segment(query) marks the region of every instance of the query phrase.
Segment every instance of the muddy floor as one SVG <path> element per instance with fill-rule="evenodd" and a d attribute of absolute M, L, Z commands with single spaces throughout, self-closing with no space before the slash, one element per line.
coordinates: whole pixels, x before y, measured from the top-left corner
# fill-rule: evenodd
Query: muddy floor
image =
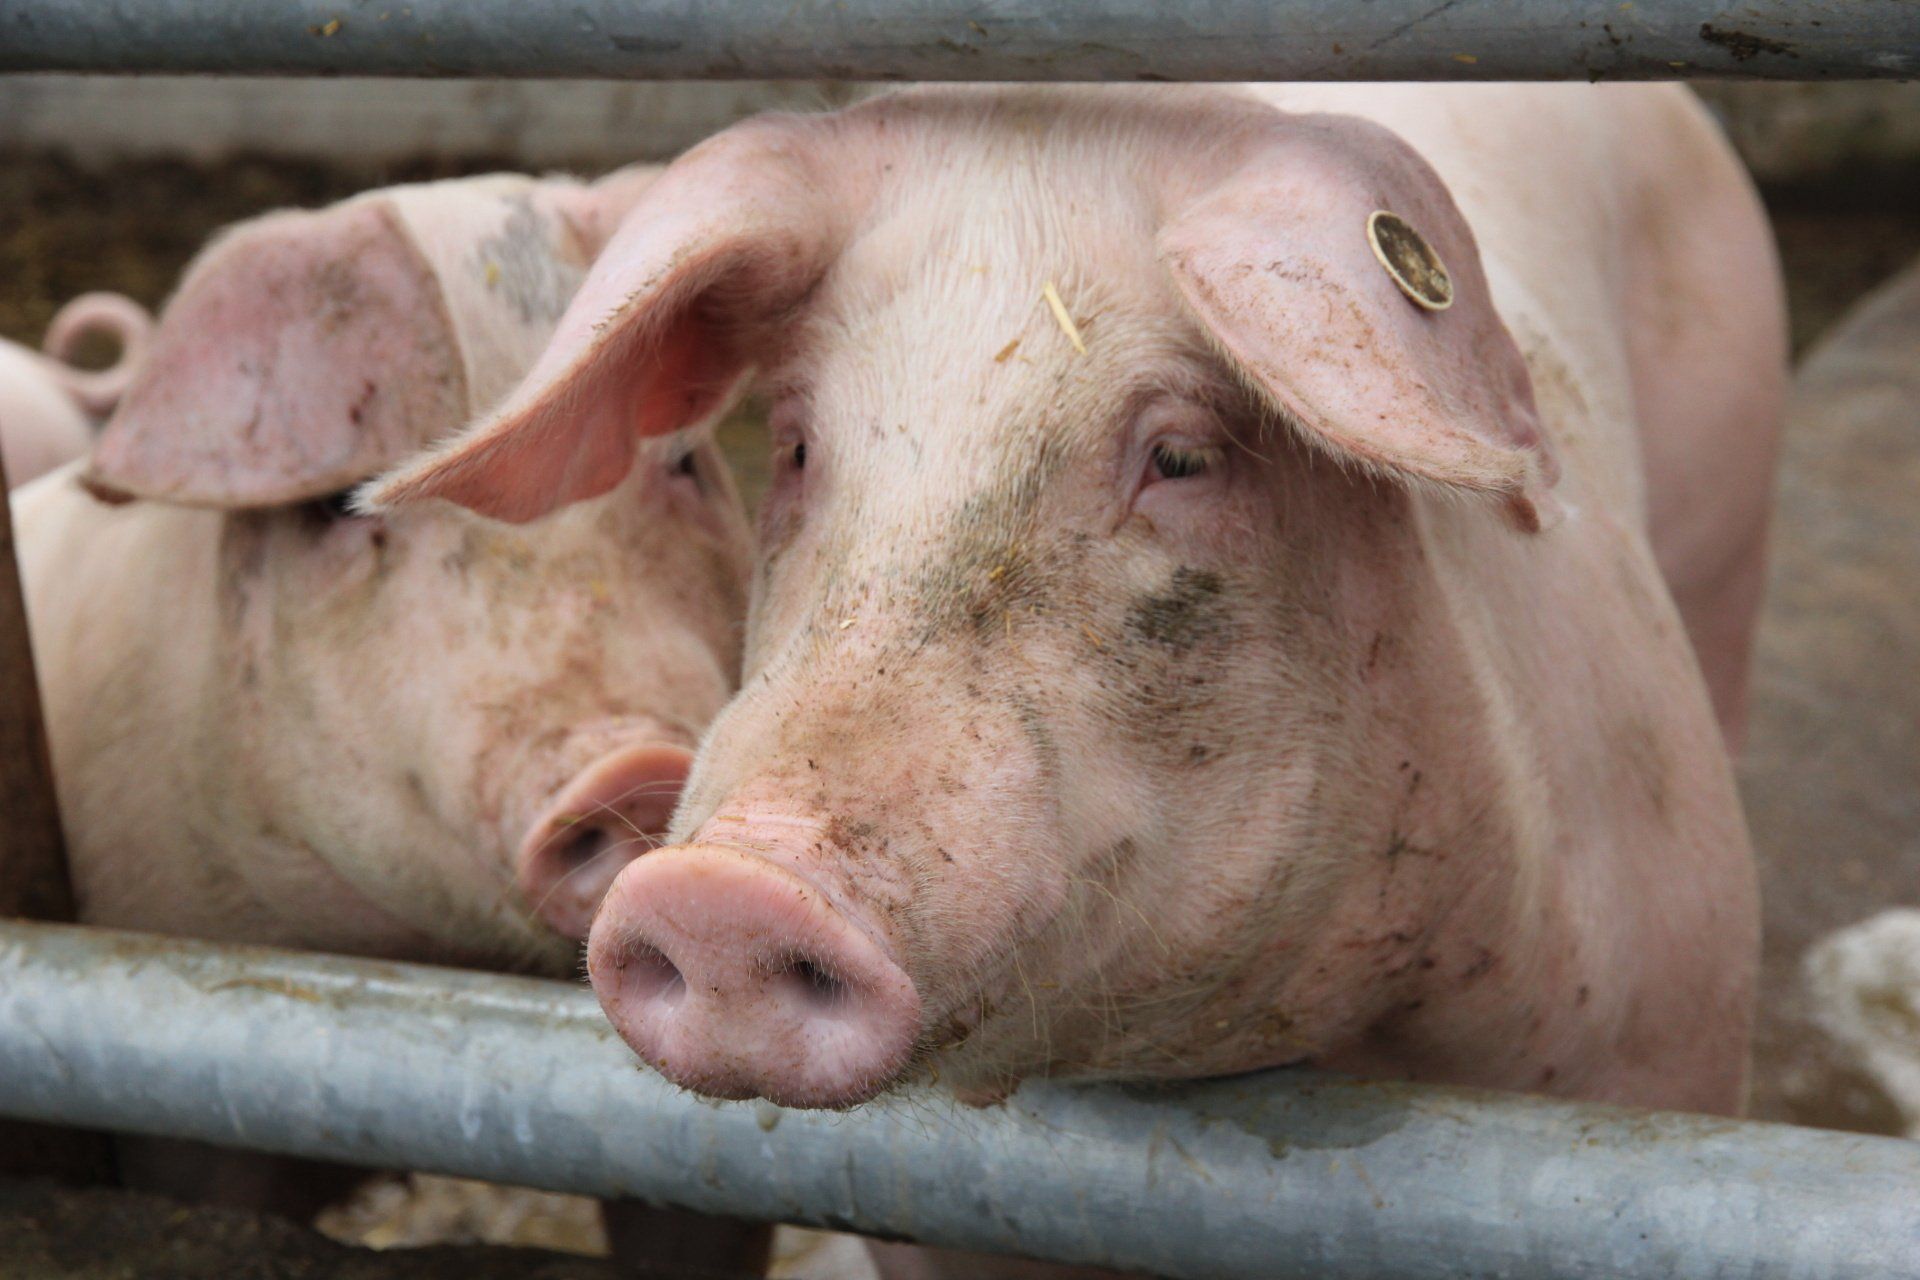
<path fill-rule="evenodd" d="M 131 1193 L 61 1189 L 42 1183 L 0 1181 L 0 1275 L 10 1280 L 623 1280 L 642 1280 L 649 1274 L 578 1256 L 530 1248 L 495 1248 L 442 1244 L 397 1254 L 346 1245 L 280 1219 L 223 1209 L 186 1209 L 171 1201 Z"/>

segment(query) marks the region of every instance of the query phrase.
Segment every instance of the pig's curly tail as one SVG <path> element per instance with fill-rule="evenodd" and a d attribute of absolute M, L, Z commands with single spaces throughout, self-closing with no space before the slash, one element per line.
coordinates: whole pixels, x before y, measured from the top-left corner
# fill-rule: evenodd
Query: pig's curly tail
<path fill-rule="evenodd" d="M 51 363 L 53 376 L 86 412 L 98 419 L 110 415 L 134 379 L 146 356 L 155 324 L 149 312 L 129 297 L 108 291 L 83 294 L 66 304 L 55 317 L 44 336 L 42 350 Z M 107 333 L 117 342 L 119 349 L 115 363 L 101 370 L 84 370 L 72 364 L 72 356 L 82 340 L 91 333 Z"/>

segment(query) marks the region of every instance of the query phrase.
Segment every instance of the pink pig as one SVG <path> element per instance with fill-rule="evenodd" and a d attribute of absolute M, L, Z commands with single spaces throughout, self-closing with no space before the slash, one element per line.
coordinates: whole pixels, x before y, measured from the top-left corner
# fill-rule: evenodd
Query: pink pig
<path fill-rule="evenodd" d="M 135 302 L 118 294 L 92 293 L 75 299 L 60 310 L 47 334 L 41 355 L 0 339 L 0 454 L 8 484 L 19 486 L 86 453 L 91 441 L 89 418 L 110 412 L 141 361 L 151 328 L 151 317 Z M 67 360 L 82 336 L 95 332 L 108 333 L 119 346 L 119 355 L 112 367 L 94 372 L 74 366 Z"/>
<path fill-rule="evenodd" d="M 208 937 L 569 974 L 593 911 L 617 868 L 663 832 L 701 731 L 734 690 L 750 546 L 743 511 L 715 446 L 701 434 L 653 443 L 612 492 L 530 529 L 509 529 L 450 508 L 365 518 L 347 512 L 342 493 L 485 410 L 529 368 L 619 214 L 654 176 L 636 169 L 597 184 L 497 176 L 380 190 L 318 212 L 277 213 L 231 229 L 199 257 L 163 314 L 150 354 L 84 465 L 49 475 L 14 498 L 26 591 L 77 890 L 87 922 Z"/>
<path fill-rule="evenodd" d="M 1694 99 L 1670 87 L 917 88 L 820 117 L 768 117 L 733 128 L 680 159 L 628 214 L 535 368 L 497 414 L 367 495 L 385 509 L 435 495 L 508 520 L 530 520 L 623 483 L 647 439 L 702 424 L 755 367 L 772 397 L 777 480 L 763 510 L 743 690 L 711 729 L 671 832 L 674 844 L 626 867 L 593 924 L 589 971 L 620 1034 L 667 1077 L 708 1095 L 840 1108 L 933 1074 L 971 1100 L 996 1098 L 1025 1076 L 1192 1077 L 1289 1064 L 1731 1113 L 1742 1103 L 1757 945 L 1753 866 L 1715 709 L 1737 737 L 1783 371 L 1782 306 L 1772 247 L 1751 186 Z"/>

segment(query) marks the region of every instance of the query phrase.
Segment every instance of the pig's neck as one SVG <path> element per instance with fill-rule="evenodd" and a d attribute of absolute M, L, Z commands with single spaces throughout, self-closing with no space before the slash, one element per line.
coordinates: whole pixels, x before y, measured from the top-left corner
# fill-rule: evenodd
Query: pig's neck
<path fill-rule="evenodd" d="M 224 936 L 263 915 L 234 868 L 245 842 L 225 840 L 199 805 L 205 764 L 190 735 L 211 695 L 206 668 L 217 647 L 217 610 L 191 587 L 214 580 L 214 552 L 221 515 L 145 503 L 105 504 L 86 494 L 69 473 L 47 479 L 34 496 L 23 546 L 29 606 L 81 918 L 90 923 L 162 932 Z"/>
<path fill-rule="evenodd" d="M 89 923 L 185 936 L 396 955 L 421 955 L 419 938 L 382 913 L 309 847 L 274 826 L 245 792 L 243 763 L 229 758 L 238 740 L 234 720 L 247 716 L 231 697 L 232 625 L 216 597 L 222 514 L 147 503 L 103 505 L 68 478 L 51 481 L 32 503 L 28 590 L 69 844 L 69 859 L 84 919 Z"/>
<path fill-rule="evenodd" d="M 1750 973 L 1741 969 L 1743 895 L 1752 893 L 1745 838 L 1713 723 L 1646 556 L 1610 528 L 1571 533 L 1532 566 L 1500 565 L 1502 544 L 1454 547 L 1454 562 L 1473 565 L 1472 588 L 1447 600 L 1460 645 L 1417 682 L 1426 697 L 1443 698 L 1390 753 L 1439 764 L 1425 781 L 1435 804 L 1396 836 L 1405 846 L 1351 901 L 1401 904 L 1395 915 L 1412 922 L 1365 1031 L 1320 1059 L 1330 1069 L 1702 1110 L 1732 1111 L 1741 1104 Z M 1465 714 L 1450 689 L 1467 689 L 1475 710 Z M 1432 550 L 1442 564 L 1450 557 L 1444 538 Z"/>

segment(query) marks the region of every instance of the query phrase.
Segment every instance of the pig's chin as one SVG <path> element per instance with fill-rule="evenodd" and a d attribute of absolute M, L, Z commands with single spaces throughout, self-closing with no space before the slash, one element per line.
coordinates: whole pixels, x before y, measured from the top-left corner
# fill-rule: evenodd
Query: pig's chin
<path fill-rule="evenodd" d="M 583 967 L 583 944 L 580 940 L 555 934 L 534 922 L 529 925 L 530 937 L 511 959 L 486 967 L 529 976 L 579 981 Z"/>
<path fill-rule="evenodd" d="M 273 925 L 247 940 L 385 960 L 548 977 L 579 977 L 581 941 L 561 935 L 509 899 L 447 892 L 438 881 L 424 876 L 397 877 L 392 869 L 414 866 L 418 851 L 404 848 L 368 857 L 366 849 L 346 839 L 281 840 L 271 865 L 299 869 L 295 882 L 265 880 L 251 886 L 254 900 L 273 909 Z M 475 854 L 507 864 L 505 853 L 495 850 Z"/>
<path fill-rule="evenodd" d="M 868 1073 L 856 1077 L 827 1073 L 811 1078 L 801 1072 L 791 1083 L 742 1086 L 735 1074 L 724 1071 L 702 1070 L 682 1071 L 670 1060 L 652 1061 L 648 1063 L 674 1084 L 705 1097 L 731 1101 L 761 1099 L 791 1109 L 844 1111 L 872 1102 L 897 1089 L 909 1079 L 907 1065 L 884 1075 Z"/>
<path fill-rule="evenodd" d="M 896 1054 L 877 1064 L 860 1054 L 851 1062 L 834 1053 L 829 1046 L 804 1046 L 788 1055 L 791 1075 L 743 1086 L 739 1063 L 703 1061 L 685 1062 L 668 1053 L 636 1051 L 649 1065 L 677 1086 L 709 1098 L 731 1101 L 762 1099 L 787 1108 L 842 1111 L 885 1100 L 888 1096 L 912 1088 L 938 1088 L 966 1106 L 988 1106 L 1001 1102 L 1018 1088 L 1023 1074 L 971 1053 L 957 1055 L 952 1032 L 937 1034 L 926 1031 Z M 1044 1064 L 1036 1064 L 1035 1069 L 1044 1075 Z"/>
<path fill-rule="evenodd" d="M 980 1008 L 977 993 L 955 1004 L 951 1013 L 929 1017 L 910 1041 L 903 1034 L 884 1057 L 875 1059 L 865 1036 L 860 1050 L 844 1055 L 834 1040 L 814 1034 L 797 1037 L 776 1054 L 778 1074 L 744 1082 L 757 1068 L 763 1072 L 769 1058 L 764 1040 L 743 1057 L 714 1057 L 710 1052 L 685 1055 L 656 1039 L 629 1038 L 629 1044 L 647 1064 L 677 1086 L 706 1097 L 729 1101 L 763 1099 L 785 1108 L 847 1111 L 910 1089 L 934 1088 L 971 1107 L 997 1105 L 1014 1092 L 1026 1076 L 1054 1074 L 1043 1060 L 1016 1065 L 995 1047 L 974 1039 L 964 1011 Z M 1012 1046 L 1002 1046 L 1009 1053 L 1019 1052 Z"/>

